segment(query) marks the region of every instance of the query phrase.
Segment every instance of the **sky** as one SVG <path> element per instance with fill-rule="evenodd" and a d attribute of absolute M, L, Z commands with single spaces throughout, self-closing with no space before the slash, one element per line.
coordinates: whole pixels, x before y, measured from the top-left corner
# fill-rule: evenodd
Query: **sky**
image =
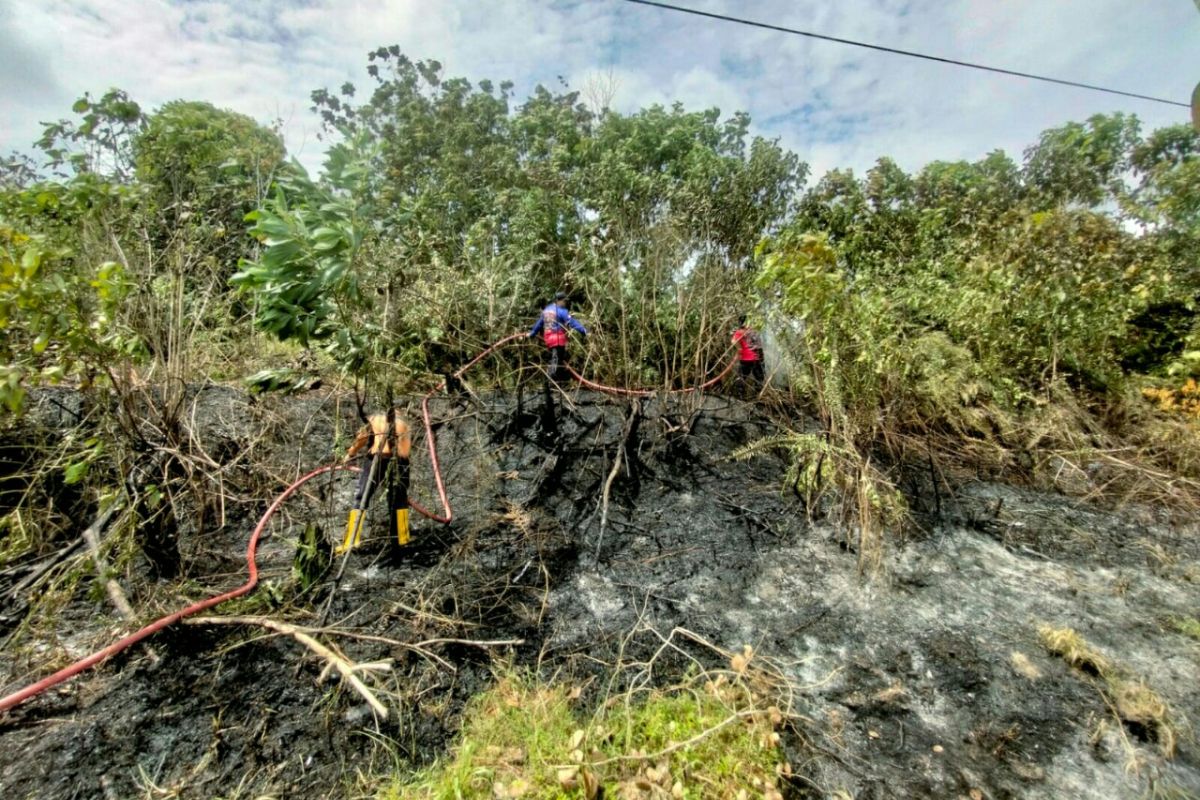
<path fill-rule="evenodd" d="M 725 114 L 747 111 L 755 134 L 778 139 L 809 163 L 815 177 L 836 166 L 863 171 L 885 154 L 912 172 L 931 160 L 977 159 L 998 147 L 1017 157 L 1044 129 L 1104 112 L 1136 112 L 1145 130 L 1189 120 L 1187 109 L 969 70 L 609 0 L 0 0 L 0 153 L 28 149 L 44 121 L 66 117 L 75 98 L 120 86 L 147 109 L 175 99 L 205 100 L 267 122 L 280 119 L 289 151 L 312 171 L 320 165 L 324 148 L 309 98 L 312 90 L 349 81 L 366 90 L 367 51 L 394 44 L 413 59 L 438 59 L 450 76 L 514 81 L 519 102 L 539 83 L 557 87 L 560 75 L 574 89 L 607 85 L 616 90 L 611 105 L 621 112 L 678 100 L 690 109 L 717 107 Z M 1096 84 L 1187 102 L 1200 76 L 1200 7 L 1190 0 L 674 0 L 674 4 L 936 55 Z"/>

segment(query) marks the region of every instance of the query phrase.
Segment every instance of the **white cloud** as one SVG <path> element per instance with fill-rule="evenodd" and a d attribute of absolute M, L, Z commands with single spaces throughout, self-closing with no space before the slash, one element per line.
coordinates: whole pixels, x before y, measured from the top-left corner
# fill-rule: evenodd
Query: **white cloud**
<path fill-rule="evenodd" d="M 538 82 L 552 84 L 560 74 L 581 89 L 590 76 L 611 71 L 618 85 L 615 106 L 627 111 L 654 102 L 750 111 L 757 132 L 780 139 L 812 164 L 815 176 L 837 165 L 863 170 L 885 153 L 912 170 L 933 159 L 978 158 L 998 146 L 1016 157 L 1046 127 L 1112 110 L 1136 111 L 1149 128 L 1187 120 L 1186 110 L 920 61 L 609 0 L 508 0 L 483 4 L 465 0 L 328 0 L 241 2 L 230 0 L 8 0 L 0 24 L 0 149 L 25 148 L 40 132 L 39 122 L 65 115 L 75 97 L 119 85 L 149 108 L 175 98 L 203 99 L 265 120 L 283 118 L 288 147 L 312 168 L 320 162 L 319 124 L 308 110 L 310 91 L 351 81 L 366 89 L 366 52 L 393 43 L 413 58 L 438 58 L 452 75 L 515 81 L 518 101 Z M 798 4 L 787 0 L 680 0 L 692 7 L 1008 68 L 1039 72 L 1184 100 L 1200 73 L 1200 14 L 1183 2 L 1108 0 L 1020 0 L 1001 4 L 964 0 L 922 5 L 908 0 L 845 0 L 839 3 Z"/>

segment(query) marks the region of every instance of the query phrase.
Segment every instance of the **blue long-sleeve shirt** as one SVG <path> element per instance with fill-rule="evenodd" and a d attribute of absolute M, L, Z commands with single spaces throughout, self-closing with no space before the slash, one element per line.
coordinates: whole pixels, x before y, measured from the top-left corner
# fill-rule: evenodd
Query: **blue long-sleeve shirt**
<path fill-rule="evenodd" d="M 544 308 L 530 332 L 530 336 L 535 336 L 542 331 L 548 317 L 552 313 L 554 321 L 550 324 L 555 326 L 552 331 L 562 330 L 564 326 L 569 326 L 582 334 L 587 335 L 587 331 L 583 325 L 573 318 L 567 309 L 553 303 Z"/>

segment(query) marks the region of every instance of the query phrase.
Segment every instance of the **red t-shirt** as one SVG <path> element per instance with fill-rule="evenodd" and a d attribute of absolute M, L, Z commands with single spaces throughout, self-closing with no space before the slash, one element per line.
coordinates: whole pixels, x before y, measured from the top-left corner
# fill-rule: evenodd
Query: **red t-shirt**
<path fill-rule="evenodd" d="M 750 338 L 747 329 L 740 328 L 733 333 L 732 342 L 739 345 L 739 360 L 747 362 L 759 361 L 761 356 L 759 351 L 751 347 Z"/>

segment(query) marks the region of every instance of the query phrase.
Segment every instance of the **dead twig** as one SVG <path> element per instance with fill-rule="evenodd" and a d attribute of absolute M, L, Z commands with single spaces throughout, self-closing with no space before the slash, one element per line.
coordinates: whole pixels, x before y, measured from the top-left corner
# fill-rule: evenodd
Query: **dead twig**
<path fill-rule="evenodd" d="M 641 412 L 640 400 L 636 398 L 631 402 L 630 410 L 619 442 L 615 453 L 612 467 L 605 482 L 602 493 L 600 525 L 596 548 L 596 561 L 599 562 L 604 533 L 607 526 L 609 501 L 612 485 L 620 470 L 623 456 L 636 421 Z"/>
<path fill-rule="evenodd" d="M 114 578 L 109 575 L 109 567 L 101 551 L 99 535 L 107 526 L 110 520 L 124 505 L 120 502 L 115 502 L 83 531 L 82 536 L 87 545 L 99 577 L 103 583 L 110 600 L 120 616 L 129 623 L 135 619 L 135 614 L 123 590 Z"/>
<path fill-rule="evenodd" d="M 644 755 L 638 754 L 620 755 L 601 760 L 587 762 L 587 767 L 594 767 L 630 761 L 647 761 L 654 762 L 665 756 L 682 749 L 687 749 L 719 731 L 740 720 L 760 716 L 768 716 L 770 712 L 765 709 L 752 708 L 734 712 L 720 722 L 700 732 L 686 740 L 674 743 L 656 752 Z M 575 765 L 553 765 L 553 768 L 568 768 Z"/>
<path fill-rule="evenodd" d="M 307 629 L 261 616 L 230 616 L 226 617 L 199 617 L 186 620 L 186 624 L 199 625 L 251 625 L 265 628 L 291 637 L 325 660 L 326 666 L 318 680 L 318 684 L 335 668 L 343 678 L 372 708 L 383 720 L 388 718 L 388 709 L 355 673 L 391 671 L 391 660 L 361 664 L 356 664 L 320 642 Z"/>

